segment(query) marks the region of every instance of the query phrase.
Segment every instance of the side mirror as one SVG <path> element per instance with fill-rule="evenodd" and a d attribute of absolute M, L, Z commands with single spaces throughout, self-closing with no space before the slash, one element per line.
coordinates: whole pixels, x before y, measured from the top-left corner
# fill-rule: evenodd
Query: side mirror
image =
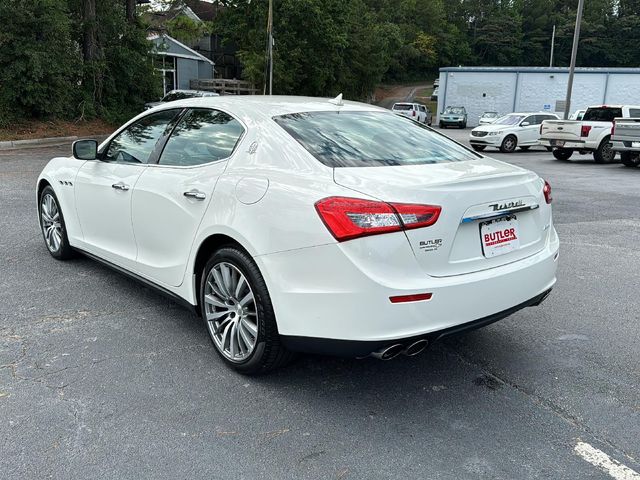
<path fill-rule="evenodd" d="M 72 147 L 73 157 L 80 160 L 95 160 L 97 157 L 98 142 L 95 140 L 88 139 L 86 140 L 80 140 L 73 142 Z"/>
<path fill-rule="evenodd" d="M 525 127 L 530 125 L 530 123 L 528 122 L 522 122 L 520 125 L 520 126 Z"/>

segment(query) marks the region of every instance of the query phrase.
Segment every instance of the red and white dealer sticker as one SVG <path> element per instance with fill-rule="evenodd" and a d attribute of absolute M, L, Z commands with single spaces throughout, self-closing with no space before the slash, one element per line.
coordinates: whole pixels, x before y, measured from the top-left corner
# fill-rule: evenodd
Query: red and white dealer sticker
<path fill-rule="evenodd" d="M 480 224 L 481 239 L 484 256 L 490 258 L 511 252 L 519 248 L 519 228 L 516 216 L 509 216 Z"/>

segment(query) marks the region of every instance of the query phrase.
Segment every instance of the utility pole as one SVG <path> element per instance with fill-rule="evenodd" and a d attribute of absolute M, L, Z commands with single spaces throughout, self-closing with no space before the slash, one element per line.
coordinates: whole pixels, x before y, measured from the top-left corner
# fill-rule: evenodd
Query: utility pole
<path fill-rule="evenodd" d="M 569 115 L 575 68 L 578 47 L 584 2 L 584 0 L 579 0 L 576 18 L 576 22 L 574 32 L 572 51 L 566 97 L 564 115 L 564 120 L 568 119 Z"/>
<path fill-rule="evenodd" d="M 269 0 L 268 24 L 267 28 L 268 32 L 268 55 L 269 77 L 269 95 L 272 95 L 273 75 L 273 0 Z"/>
<path fill-rule="evenodd" d="M 556 25 L 554 24 L 553 26 L 551 42 L 550 64 L 551 65 L 548 66 L 553 67 L 553 63 L 554 51 L 555 41 Z"/>

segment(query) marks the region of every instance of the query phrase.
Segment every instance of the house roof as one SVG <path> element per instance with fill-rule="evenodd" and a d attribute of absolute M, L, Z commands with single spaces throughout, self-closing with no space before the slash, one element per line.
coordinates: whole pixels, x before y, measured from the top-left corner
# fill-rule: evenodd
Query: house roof
<path fill-rule="evenodd" d="M 181 58 L 188 58 L 201 61 L 204 61 L 214 66 L 216 66 L 214 62 L 208 58 L 194 50 L 180 42 L 176 39 L 166 34 L 154 34 L 156 33 L 148 35 L 147 39 L 153 41 L 158 40 L 162 38 L 166 41 L 171 42 L 188 52 L 187 54 L 177 53 L 162 51 L 156 51 L 155 53 L 159 55 L 173 56 Z"/>

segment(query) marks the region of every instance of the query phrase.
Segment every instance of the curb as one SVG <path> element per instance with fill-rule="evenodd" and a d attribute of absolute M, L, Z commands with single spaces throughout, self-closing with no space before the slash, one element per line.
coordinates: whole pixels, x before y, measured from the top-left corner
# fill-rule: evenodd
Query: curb
<path fill-rule="evenodd" d="M 55 146 L 69 143 L 78 139 L 77 135 L 68 137 L 55 137 L 36 139 L 23 140 L 5 141 L 0 141 L 0 151 L 7 150 L 34 148 L 49 146 Z"/>

